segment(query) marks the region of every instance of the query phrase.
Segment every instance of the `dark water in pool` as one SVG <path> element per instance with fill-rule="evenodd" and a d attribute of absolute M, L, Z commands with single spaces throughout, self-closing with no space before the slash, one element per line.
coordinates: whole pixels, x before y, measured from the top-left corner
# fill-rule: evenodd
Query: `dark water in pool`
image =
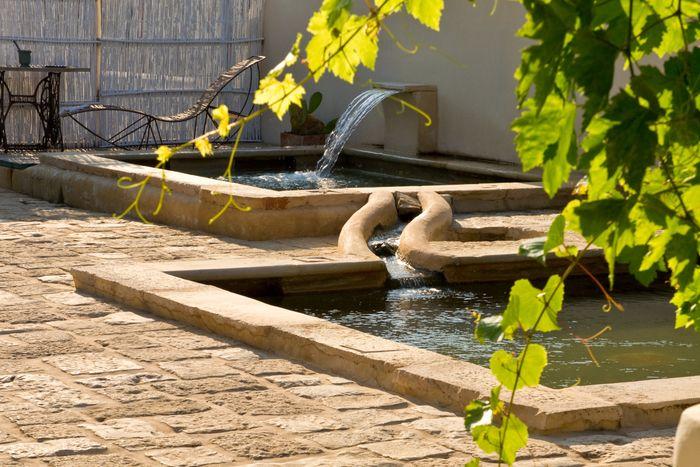
<path fill-rule="evenodd" d="M 436 185 L 437 181 L 424 179 L 399 176 L 376 172 L 371 172 L 353 169 L 338 168 L 329 177 L 321 177 L 314 171 L 299 171 L 289 172 L 281 171 L 277 172 L 265 171 L 242 172 L 234 176 L 234 182 L 268 189 L 281 190 L 328 189 L 359 187 L 394 186 L 429 185 Z"/>
<path fill-rule="evenodd" d="M 555 387 L 564 387 L 575 383 L 580 379 L 581 384 L 595 384 L 681 376 L 700 375 L 700 335 L 690 330 L 674 330 L 674 308 L 667 303 L 671 295 L 665 290 L 639 290 L 615 293 L 615 297 L 626 307 L 624 312 L 613 311 L 606 313 L 602 311 L 603 302 L 595 292 L 586 285 L 570 282 L 560 321 L 562 331 L 536 337 L 548 349 L 550 362 L 543 376 L 543 384 Z M 510 283 L 455 286 L 421 287 L 370 291 L 263 298 L 269 303 L 316 316 L 375 335 L 487 366 L 490 355 L 496 348 L 517 349 L 511 342 L 481 344 L 473 338 L 473 320 L 469 310 L 477 310 L 487 315 L 501 311 L 506 304 Z M 600 364 L 599 368 L 593 364 L 585 348 L 576 337 L 589 337 L 608 325 L 613 328 L 589 344 Z"/>

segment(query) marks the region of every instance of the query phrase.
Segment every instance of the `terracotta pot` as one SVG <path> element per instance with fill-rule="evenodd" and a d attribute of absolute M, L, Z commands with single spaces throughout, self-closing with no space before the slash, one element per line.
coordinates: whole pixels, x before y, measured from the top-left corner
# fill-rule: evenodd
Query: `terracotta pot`
<path fill-rule="evenodd" d="M 325 144 L 327 135 L 325 134 L 309 135 L 299 135 L 287 132 L 280 133 L 280 140 L 281 146 L 308 146 L 323 145 Z"/>

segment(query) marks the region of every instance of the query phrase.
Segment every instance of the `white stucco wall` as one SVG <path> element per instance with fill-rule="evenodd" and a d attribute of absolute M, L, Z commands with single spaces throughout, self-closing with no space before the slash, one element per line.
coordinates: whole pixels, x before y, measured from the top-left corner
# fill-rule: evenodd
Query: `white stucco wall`
<path fill-rule="evenodd" d="M 384 34 L 375 73 L 362 71 L 353 86 L 332 77 L 326 77 L 319 83 L 307 87 L 311 92 L 318 90 L 324 93 L 324 102 L 317 114 L 321 119 L 328 120 L 341 114 L 349 101 L 361 90 L 367 87 L 367 80 L 436 84 L 439 90 L 439 151 L 446 153 L 457 153 L 499 160 L 517 161 L 513 147 L 513 135 L 508 127 L 516 113 L 514 92 L 515 82 L 513 75 L 519 61 L 519 50 L 526 44 L 513 36 L 523 20 L 522 8 L 513 2 L 500 2 L 494 14 L 490 16 L 492 2 L 482 2 L 475 8 L 466 0 L 447 0 L 441 33 L 429 31 L 404 15 L 393 19 L 388 23 L 393 32 L 408 46 L 419 45 L 418 53 L 411 55 L 399 50 Z M 267 68 L 279 62 L 288 50 L 297 32 L 305 29 L 308 19 L 321 0 L 266 0 L 264 31 L 264 54 L 268 56 Z M 379 109 L 369 116 L 353 138 L 354 142 L 383 143 L 383 117 Z M 268 114 L 263 121 L 263 140 L 278 144 L 280 131 L 289 127 L 287 123 L 279 124 L 274 116 Z"/>

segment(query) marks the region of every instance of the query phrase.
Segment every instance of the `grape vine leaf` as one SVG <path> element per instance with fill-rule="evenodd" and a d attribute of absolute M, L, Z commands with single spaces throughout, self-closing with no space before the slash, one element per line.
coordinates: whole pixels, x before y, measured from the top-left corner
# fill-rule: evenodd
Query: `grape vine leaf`
<path fill-rule="evenodd" d="M 444 6 L 444 0 L 405 0 L 406 8 L 409 14 L 428 27 L 437 31 L 440 29 L 440 23 Z"/>
<path fill-rule="evenodd" d="M 516 357 L 509 353 L 503 350 L 498 350 L 491 356 L 490 363 L 490 368 L 493 374 L 504 387 L 511 390 L 516 390 L 526 386 L 533 387 L 538 385 L 540 380 L 541 375 L 547 363 L 547 354 L 545 348 L 538 344 L 531 343 Z"/>
<path fill-rule="evenodd" d="M 473 428 L 472 433 L 474 440 L 481 449 L 487 453 L 496 453 L 502 461 L 512 466 L 516 459 L 516 454 L 518 450 L 527 445 L 528 435 L 527 425 L 511 412 L 499 427 L 492 425 L 481 425 Z"/>
<path fill-rule="evenodd" d="M 499 314 L 500 315 L 494 315 L 479 319 L 475 329 L 475 337 L 482 343 L 487 339 L 491 341 L 500 341 L 504 336 L 504 330 L 502 326 L 503 316 Z"/>
<path fill-rule="evenodd" d="M 292 103 L 301 107 L 301 102 L 305 93 L 304 87 L 297 84 L 292 74 L 288 72 L 282 80 L 272 76 L 267 76 L 260 81 L 259 88 L 256 93 L 254 99 L 254 103 L 260 105 L 267 105 L 280 120 L 283 118 Z"/>
<path fill-rule="evenodd" d="M 548 280 L 543 290 L 533 286 L 528 279 L 517 280 L 511 289 L 508 304 L 503 314 L 503 319 L 501 325 L 504 331 L 505 337 L 512 337 L 513 333 L 519 328 L 525 331 L 533 330 L 541 332 L 548 332 L 559 329 L 557 322 L 557 316 L 563 304 L 564 286 L 559 275 L 553 275 Z"/>

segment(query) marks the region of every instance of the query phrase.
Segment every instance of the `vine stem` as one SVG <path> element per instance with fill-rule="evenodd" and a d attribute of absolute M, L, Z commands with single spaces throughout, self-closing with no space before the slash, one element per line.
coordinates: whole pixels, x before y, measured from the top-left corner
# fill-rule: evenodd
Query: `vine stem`
<path fill-rule="evenodd" d="M 593 274 L 593 273 L 580 262 L 579 261 L 578 266 L 591 280 L 602 293 L 606 299 L 608 303 L 607 305 L 608 309 L 604 309 L 607 313 L 613 306 L 620 311 L 624 311 L 623 306 L 618 302 L 612 296 L 608 291 L 601 283 Z"/>
<path fill-rule="evenodd" d="M 633 25 L 634 0 L 629 0 L 629 9 L 628 32 L 627 43 L 625 51 L 630 69 L 631 78 L 635 78 L 634 65 L 632 55 L 632 41 L 634 36 Z"/>
<path fill-rule="evenodd" d="M 696 231 L 700 231 L 700 226 L 699 226 L 691 212 L 688 208 L 683 199 L 680 190 L 676 184 L 665 156 L 663 154 L 659 159 L 662 167 L 668 179 L 674 193 L 677 198 L 678 198 L 681 209 L 683 210 L 686 216 L 688 221 L 693 225 Z"/>
<path fill-rule="evenodd" d="M 531 343 L 533 334 L 550 305 L 553 298 L 559 288 L 563 286 L 564 282 L 573 271 L 585 252 L 593 245 L 595 238 L 587 243 L 584 249 L 581 250 L 567 268 L 549 296 L 545 298 L 544 306 L 534 323 L 530 331 L 525 332 L 525 345 L 521 353 L 522 357 L 516 369 L 516 374 L 512 390 L 510 396 L 502 432 L 499 436 L 499 444 L 500 448 L 498 465 L 502 466 L 502 456 L 504 445 L 504 438 L 507 431 L 517 390 L 517 386 L 522 370 L 526 355 Z"/>

